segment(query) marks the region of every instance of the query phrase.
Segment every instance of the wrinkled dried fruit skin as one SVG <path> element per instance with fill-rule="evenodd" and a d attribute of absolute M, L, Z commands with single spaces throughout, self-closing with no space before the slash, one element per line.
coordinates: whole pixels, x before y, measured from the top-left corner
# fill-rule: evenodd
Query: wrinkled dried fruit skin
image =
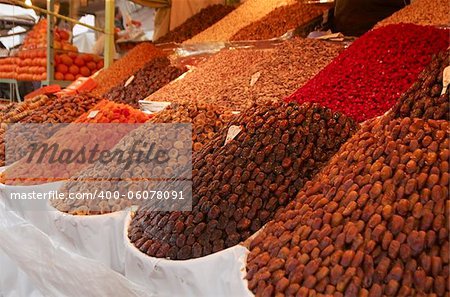
<path fill-rule="evenodd" d="M 382 115 L 396 103 L 400 95 L 406 91 L 417 78 L 419 74 L 430 62 L 433 54 L 446 49 L 449 43 L 449 39 L 447 30 L 410 24 L 388 25 L 368 32 L 354 42 L 347 50 L 343 52 L 317 75 L 306 84 L 285 100 L 301 102 L 313 101 L 335 110 L 340 111 L 360 122 Z"/>
<path fill-rule="evenodd" d="M 346 117 L 311 103 L 300 105 L 293 103 L 285 104 L 278 102 L 265 106 L 256 106 L 246 111 L 229 124 L 241 126 L 242 130 L 235 139 L 224 146 L 227 129 L 223 130 L 220 135 L 195 156 L 193 163 L 193 212 L 180 213 L 175 224 L 183 223 L 185 227 L 171 232 L 177 236 L 194 237 L 194 242 L 175 247 L 180 250 L 174 259 L 187 259 L 210 254 L 220 249 L 210 249 L 218 241 L 222 241 L 221 249 L 236 245 L 260 229 L 275 213 L 279 208 L 287 204 L 307 181 L 311 179 L 354 131 L 356 127 L 353 121 Z M 150 226 L 153 222 L 167 219 L 171 214 L 167 212 L 155 212 L 149 207 L 143 206 L 138 211 L 129 228 L 129 233 L 138 233 Z M 156 244 L 165 243 L 158 234 L 159 229 L 155 228 L 151 233 L 142 235 Z M 203 223 L 210 225 L 214 220 L 219 223 L 212 228 L 207 228 L 203 234 L 192 234 L 193 230 Z M 195 243 L 199 243 L 202 249 L 201 253 L 195 254 L 189 252 Z M 269 270 L 277 270 L 281 263 L 271 261 Z M 281 241 L 286 242 L 293 240 L 292 236 L 279 235 Z M 318 244 L 312 241 L 309 247 L 315 253 L 320 251 L 314 247 Z M 245 170 L 252 172 L 244 181 L 243 177 Z M 286 145 L 280 141 L 284 135 L 289 140 Z M 188 216 L 199 217 L 198 221 L 190 221 Z M 159 256 L 152 251 L 147 250 L 149 256 Z M 274 285 L 276 291 L 285 285 Z M 279 250 L 280 257 L 284 257 L 284 250 Z M 293 162 L 282 161 L 289 157 Z M 217 174 L 223 178 L 214 179 Z M 336 132 L 337 122 L 340 127 Z M 251 151 L 245 158 L 246 151 Z M 310 278 L 311 283 L 316 282 Z"/>
<path fill-rule="evenodd" d="M 443 70 L 450 64 L 450 50 L 445 50 L 436 55 L 426 69 L 419 75 L 418 79 L 407 92 L 402 95 L 396 104 L 389 113 L 389 116 L 394 118 L 405 117 L 414 117 L 427 119 L 444 120 L 450 120 L 450 106 L 449 99 L 450 89 L 447 89 L 446 93 L 441 96 Z"/>
<path fill-rule="evenodd" d="M 103 96 L 115 102 L 128 104 L 135 108 L 139 108 L 138 100 L 143 100 L 150 95 L 162 87 L 178 77 L 186 70 L 175 67 L 170 65 L 169 59 L 165 57 L 158 57 L 145 64 L 143 67 L 133 74 L 134 78 L 126 87 L 127 78 Z"/>
<path fill-rule="evenodd" d="M 289 285 L 297 289 L 293 294 L 300 295 L 314 284 L 313 289 L 322 294 L 322 289 L 350 296 L 446 296 L 448 292 L 448 255 L 449 251 L 448 224 L 441 224 L 441 218 L 448 217 L 448 183 L 439 187 L 439 191 L 447 195 L 436 194 L 432 198 L 430 186 L 436 187 L 435 181 L 422 182 L 407 193 L 405 189 L 407 184 L 424 174 L 441 176 L 446 172 L 440 172 L 441 165 L 449 161 L 449 154 L 439 154 L 440 150 L 447 150 L 449 145 L 449 122 L 445 120 L 428 120 L 407 118 L 392 120 L 388 117 L 382 117 L 368 122 L 348 141 L 314 179 L 306 184 L 293 201 L 279 211 L 251 243 L 247 267 L 255 267 L 247 277 L 249 284 L 259 282 L 259 272 L 267 266 L 256 262 L 259 255 L 267 255 L 265 262 L 274 263 L 279 256 L 270 252 L 275 249 L 284 250 L 288 257 L 282 259 L 289 264 L 289 271 L 295 271 L 302 266 L 302 272 L 294 278 L 286 270 L 287 266 L 279 268 L 278 279 L 291 277 Z M 310 244 L 319 238 L 321 230 L 326 230 L 328 241 L 318 245 L 319 251 L 313 255 Z M 416 161 L 415 170 L 406 171 L 406 165 L 414 150 L 420 150 L 424 153 Z M 366 175 L 372 176 L 383 170 L 385 179 L 364 182 L 365 186 L 360 185 Z M 267 286 L 277 286 L 272 275 L 268 275 L 262 290 Z M 436 148 L 438 155 L 428 164 L 425 157 Z M 402 163 L 390 163 L 395 156 L 405 159 Z M 331 230 L 324 219 L 333 216 Z M 358 207 L 346 213 L 347 208 L 357 202 Z M 391 167 L 392 174 L 387 174 L 386 166 Z M 288 241 L 282 239 L 291 237 L 300 239 Z M 396 174 L 403 177 L 394 181 Z M 327 270 L 329 278 L 323 278 Z M 325 282 L 319 286 L 318 279 Z M 382 185 L 381 194 L 377 185 Z M 288 224 L 293 218 L 296 223 Z M 249 290 L 257 293 L 250 285 Z M 429 144 L 436 142 L 435 148 Z M 441 231 L 443 236 L 437 236 Z"/>

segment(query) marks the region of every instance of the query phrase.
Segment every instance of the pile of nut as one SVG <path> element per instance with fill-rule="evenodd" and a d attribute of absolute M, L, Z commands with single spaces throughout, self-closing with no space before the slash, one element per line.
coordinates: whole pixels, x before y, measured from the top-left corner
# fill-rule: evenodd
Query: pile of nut
<path fill-rule="evenodd" d="M 130 125 L 111 125 L 107 127 L 100 125 L 88 125 L 91 124 L 103 124 L 107 123 L 128 124 L 143 123 L 150 119 L 148 115 L 127 105 L 115 103 L 108 100 L 102 100 L 90 110 L 79 117 L 70 125 L 62 127 L 58 125 L 54 130 L 50 127 L 36 128 L 40 131 L 49 129 L 51 137 L 43 139 L 39 142 L 44 142 L 50 146 L 54 144 L 58 145 L 60 151 L 65 150 L 69 150 L 75 152 L 79 152 L 82 147 L 89 152 L 95 148 L 99 152 L 89 156 L 94 159 L 99 157 L 100 152 L 111 149 L 115 145 L 126 135 L 138 126 Z M 49 162 L 49 155 L 46 155 L 43 159 L 39 160 L 39 156 L 30 161 L 22 159 L 15 163 L 4 171 L 1 178 L 2 183 L 12 185 L 29 185 L 46 183 L 69 179 L 89 164 L 88 162 L 82 162 L 82 159 L 66 163 L 54 162 Z M 112 129 L 110 131 L 104 130 L 106 128 Z M 35 127 L 29 128 L 35 130 Z M 35 133 L 38 131 L 31 131 Z"/>
<path fill-rule="evenodd" d="M 185 42 L 186 43 L 217 42 L 229 41 L 238 31 L 250 24 L 264 17 L 278 7 L 290 4 L 297 2 L 294 0 L 247 0 L 222 19 L 210 27 Z"/>
<path fill-rule="evenodd" d="M 258 296 L 313 296 L 320 294 L 339 296 L 444 296 L 448 293 L 449 269 L 449 231 L 448 226 L 449 196 L 449 121 L 444 121 L 405 118 L 393 120 L 385 117 L 365 124 L 339 151 L 322 171 L 300 191 L 294 200 L 273 219 L 251 242 L 247 265 L 248 287 Z"/>
<path fill-rule="evenodd" d="M 215 4 L 216 5 L 211 5 L 203 9 L 199 12 L 188 19 L 182 24 L 171 31 L 157 40 L 156 39 L 155 43 L 167 43 L 171 42 L 180 43 L 191 38 L 200 33 L 214 24 L 230 13 L 235 7 L 229 5 Z"/>
<path fill-rule="evenodd" d="M 114 87 L 120 85 L 125 80 L 126 80 L 134 73 L 144 66 L 148 62 L 157 57 L 162 57 L 167 55 L 165 53 L 150 43 L 141 43 L 128 52 L 125 56 L 115 62 L 108 68 L 101 71 L 94 79 L 99 84 L 91 93 L 95 95 L 101 97 L 108 92 Z"/>
<path fill-rule="evenodd" d="M 450 50 L 446 50 L 435 56 L 430 65 L 419 75 L 418 79 L 406 93 L 399 99 L 397 103 L 389 113 L 395 118 L 398 117 L 408 117 L 441 120 L 450 120 L 450 107 L 449 98 L 450 88 L 447 88 L 447 91 L 441 95 L 443 86 L 443 74 L 444 68 L 448 67 L 450 62 Z"/>
<path fill-rule="evenodd" d="M 299 2 L 290 5 L 277 8 L 263 18 L 243 28 L 232 37 L 231 40 L 265 40 L 279 37 L 291 30 L 306 24 L 315 18 L 320 16 L 328 9 L 323 6 L 309 5 L 299 1 Z"/>
<path fill-rule="evenodd" d="M 202 103 L 184 103 L 182 104 L 172 104 L 164 110 L 156 114 L 142 127 L 136 129 L 119 142 L 113 150 L 118 149 L 125 151 L 130 151 L 131 146 L 135 143 L 143 143 L 151 140 L 150 134 L 151 124 L 172 123 L 192 123 L 192 140 L 188 141 L 193 144 L 192 151 L 198 151 L 212 139 L 229 122 L 233 119 L 234 115 L 231 111 L 224 108 Z M 88 186 L 90 192 L 97 187 L 101 190 L 119 190 L 118 185 L 123 180 L 131 177 L 129 170 L 125 170 L 123 166 L 112 166 L 109 164 L 95 163 L 78 174 L 65 184 L 62 189 L 63 192 L 84 192 Z M 121 210 L 138 202 L 125 199 L 110 200 L 106 203 L 98 200 L 81 200 L 75 201 L 69 199 L 54 201 L 53 206 L 61 211 L 76 215 L 88 215 L 103 214 Z M 133 175 L 139 172 L 139 176 L 143 180 L 153 176 L 153 172 L 160 171 L 161 168 L 157 170 L 150 165 L 144 165 L 133 171 Z M 182 163 L 188 161 L 185 154 L 180 153 L 178 161 Z M 88 185 L 87 180 L 101 180 L 101 182 L 92 183 Z M 173 170 L 169 168 L 162 168 L 163 171 Z M 127 189 L 132 190 L 128 184 Z M 140 188 L 144 183 L 139 183 Z M 136 191 L 136 185 L 133 185 Z"/>
<path fill-rule="evenodd" d="M 388 24 L 407 23 L 412 23 L 422 25 L 428 25 L 437 26 L 441 25 L 448 26 L 450 23 L 450 2 L 446 0 L 435 0 L 431 1 L 427 0 L 413 0 L 410 4 L 383 20 L 376 24 L 375 28 L 388 25 Z"/>
<path fill-rule="evenodd" d="M 159 57 L 152 60 L 145 65 L 133 75 L 134 77 L 129 80 L 127 79 L 106 93 L 104 97 L 115 102 L 125 103 L 137 108 L 139 107 L 138 101 L 142 100 L 181 75 L 186 70 L 182 70 L 176 67 L 171 66 L 168 58 L 164 57 Z"/>
<path fill-rule="evenodd" d="M 291 94 L 315 75 L 336 57 L 343 48 L 341 45 L 316 40 L 296 38 L 285 42 L 273 48 L 267 49 L 246 49 L 224 50 L 213 56 L 193 70 L 187 73 L 183 78 L 164 87 L 150 96 L 148 100 L 176 102 L 185 100 L 198 101 L 203 101 L 214 104 L 227 107 L 234 110 L 243 110 L 255 103 L 263 102 L 274 100 L 280 100 Z"/>
<path fill-rule="evenodd" d="M 236 128 L 241 129 L 235 137 L 227 140 L 228 133 L 222 133 L 194 157 L 192 175 L 193 206 L 191 212 L 159 212 L 144 204 L 137 212 L 130 225 L 128 235 L 136 247 L 150 256 L 162 257 L 181 260 L 205 256 L 235 245 L 251 236 L 270 220 L 275 212 L 290 201 L 303 186 L 305 182 L 313 177 L 318 171 L 353 133 L 357 126 L 352 120 L 345 116 L 314 104 L 307 103 L 303 105 L 275 102 L 266 106 L 256 106 L 246 111 L 230 123 L 225 132 Z"/>

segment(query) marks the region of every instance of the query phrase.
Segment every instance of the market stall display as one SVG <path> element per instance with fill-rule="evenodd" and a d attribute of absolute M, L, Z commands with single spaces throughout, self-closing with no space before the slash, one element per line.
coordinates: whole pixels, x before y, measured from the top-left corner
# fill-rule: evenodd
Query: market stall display
<path fill-rule="evenodd" d="M 242 110 L 256 102 L 264 102 L 274 100 L 279 100 L 289 95 L 315 75 L 343 50 L 343 45 L 315 40 L 295 38 L 268 49 L 258 49 L 254 48 L 248 49 L 224 50 L 213 56 L 188 73 L 180 80 L 174 82 L 162 88 L 147 98 L 151 101 L 163 101 L 176 102 L 181 100 L 202 101 L 230 108 L 234 110 Z"/>
<path fill-rule="evenodd" d="M 154 43 L 167 43 L 171 42 L 180 43 L 191 38 L 200 33 L 214 24 L 233 11 L 234 7 L 230 5 L 215 4 L 207 7 L 203 9 L 199 12 L 188 19 L 182 24 L 177 27 L 165 35 L 157 39 Z"/>
<path fill-rule="evenodd" d="M 47 79 L 47 57 L 46 42 L 47 38 L 46 34 L 47 20 L 43 19 L 36 24 L 33 28 L 26 36 L 23 43 L 18 52 L 17 55 L 0 59 L 0 78 L 38 81 Z M 97 55 L 78 53 L 78 49 L 73 45 L 69 41 L 70 34 L 66 31 L 55 27 L 54 37 L 55 61 L 55 75 L 54 79 L 61 80 L 72 81 L 79 77 L 87 77 L 99 70 L 103 68 L 103 62 L 101 57 Z"/>
<path fill-rule="evenodd" d="M 449 66 L 450 62 L 450 50 L 446 50 L 441 52 L 434 58 L 429 66 L 419 75 L 418 79 L 406 93 L 402 95 L 396 104 L 389 113 L 389 115 L 395 118 L 402 117 L 407 117 L 440 120 L 450 120 L 450 108 L 449 97 L 450 89 L 448 89 L 442 95 L 443 87 L 443 73 L 445 68 Z"/>
<path fill-rule="evenodd" d="M 173 123 L 192 123 L 192 151 L 198 151 L 210 141 L 234 116 L 230 110 L 209 104 L 185 102 L 181 104 L 172 104 L 164 110 L 156 114 L 147 122 L 145 126 L 138 128 L 123 139 L 114 149 L 118 149 L 129 152 L 134 143 L 141 143 L 150 140 L 149 136 L 150 124 Z M 84 192 L 86 185 L 85 180 L 105 180 L 111 188 L 106 189 L 112 191 L 119 190 L 118 182 L 113 183 L 116 177 L 123 178 L 130 177 L 130 174 L 123 165 L 117 165 L 113 167 L 97 162 L 76 175 L 63 185 L 61 191 L 65 193 L 74 192 Z M 106 203 L 98 200 L 87 201 L 85 200 L 73 201 L 67 199 L 57 201 L 54 205 L 58 210 L 75 215 L 90 215 L 103 214 L 121 210 L 139 201 L 122 199 L 111 200 Z M 153 164 L 139 167 L 140 177 L 143 180 L 152 176 L 156 170 L 151 165 Z M 106 190 L 103 184 L 97 183 L 92 183 L 89 185 L 90 191 L 97 188 L 100 190 Z M 179 159 L 180 162 L 187 162 L 186 156 L 180 154 Z"/>
<path fill-rule="evenodd" d="M 412 84 L 416 80 L 418 75 L 431 61 L 432 55 L 447 48 L 449 43 L 449 35 L 447 31 L 428 26 L 420 26 L 408 24 L 386 26 L 369 32 L 358 39 L 317 75 L 287 99 L 299 102 L 317 102 L 334 110 L 341 111 L 360 122 L 383 114 L 395 104 L 397 100 Z"/>
<path fill-rule="evenodd" d="M 165 57 L 158 57 L 147 63 L 129 78 L 123 81 L 103 96 L 115 102 L 125 103 L 137 108 L 139 107 L 138 101 L 144 99 L 162 87 L 178 77 L 186 70 L 171 65 L 170 60 Z"/>
<path fill-rule="evenodd" d="M 139 126 L 127 125 L 114 125 L 111 132 L 107 133 L 98 130 L 106 128 L 104 125 L 87 125 L 92 124 L 118 123 L 127 124 L 145 123 L 149 118 L 148 115 L 127 105 L 115 103 L 108 100 L 101 101 L 79 117 L 70 125 L 62 127 L 57 127 L 56 132 L 48 139 L 43 139 L 48 146 L 58 144 L 60 150 L 69 149 L 73 151 L 78 151 L 82 145 L 86 151 L 91 151 L 94 147 L 99 151 L 110 150 L 123 136 Z M 85 161 L 71 165 L 62 163 L 53 164 L 49 162 L 50 154 L 44 158 L 39 160 L 39 156 L 31 160 L 22 159 L 15 163 L 4 171 L 1 178 L 2 183 L 10 185 L 29 185 L 46 183 L 69 179 L 88 165 Z M 98 153 L 91 156 L 93 158 L 98 158 Z"/>
<path fill-rule="evenodd" d="M 98 74 L 94 79 L 98 83 L 98 87 L 93 90 L 92 93 L 97 96 L 102 96 L 108 92 L 114 87 L 118 86 L 123 81 L 127 79 L 146 64 L 154 58 L 167 56 L 165 53 L 150 43 L 141 43 L 128 52 L 125 56 L 114 63 L 107 69 L 105 69 Z"/>
<path fill-rule="evenodd" d="M 205 42 L 218 42 L 229 41 L 238 31 L 252 23 L 261 19 L 278 7 L 290 4 L 297 2 L 293 0 L 247 0 L 218 22 L 185 42 L 189 44 Z"/>
<path fill-rule="evenodd" d="M 280 293 L 288 295 L 329 294 L 355 296 L 407 296 L 424 295 L 445 296 L 447 291 L 449 254 L 448 227 L 446 220 L 448 201 L 449 122 L 406 118 L 391 121 L 388 117 L 369 122 L 348 141 L 326 167 L 298 193 L 294 201 L 276 215 L 274 220 L 251 242 L 247 268 L 248 287 L 258 296 L 268 296 Z"/>
<path fill-rule="evenodd" d="M 265 106 L 257 106 L 244 112 L 226 128 L 227 133 L 222 133 L 194 157 L 192 173 L 193 208 L 191 212 L 159 212 L 144 204 L 137 212 L 129 227 L 129 236 L 134 245 L 143 252 L 151 256 L 181 260 L 205 256 L 235 245 L 251 236 L 269 221 L 277 210 L 288 203 L 310 178 L 311 179 L 357 128 L 354 122 L 345 116 L 314 104 L 298 105 L 294 103 L 284 104 L 278 102 Z M 233 138 L 229 138 L 230 129 L 238 129 Z"/>
<path fill-rule="evenodd" d="M 381 21 L 374 26 L 377 28 L 391 24 L 406 23 L 411 23 L 419 25 L 430 25 L 437 26 L 442 25 L 447 27 L 450 23 L 450 5 L 449 1 L 443 0 L 436 0 L 432 1 L 424 0 L 413 0 L 411 4 L 396 12 L 389 17 Z"/>
<path fill-rule="evenodd" d="M 114 294 L 118 296 L 357 296 L 361 297 L 414 296 L 449 297 L 449 216 L 450 66 L 450 2 L 417 0 L 379 23 L 361 38 L 303 39 L 293 35 L 307 33 L 328 17 L 324 14 L 330 6 L 322 1 L 266 0 L 227 1 L 209 1 L 156 0 L 170 16 L 170 33 L 153 43 L 140 43 L 106 70 L 100 56 L 80 53 L 71 43 L 68 31 L 54 27 L 54 36 L 47 36 L 46 20 L 40 21 L 26 37 L 22 46 L 0 61 L 0 77 L 4 83 L 14 84 L 16 80 L 47 80 L 46 40 L 54 39 L 55 80 L 77 80 L 65 89 L 60 81 L 27 94 L 24 102 L 0 105 L 0 295 L 34 294 L 67 296 Z M 23 158 L 29 143 L 43 143 L 50 145 L 57 144 L 55 165 L 51 153 L 34 163 Z M 361 17 L 349 12 L 357 28 Z M 183 193 L 184 199 L 174 198 L 173 193 Z M 65 263 L 46 268 L 45 263 Z M 3 87 L 2 95 L 12 93 Z"/>
<path fill-rule="evenodd" d="M 92 75 L 103 68 L 103 60 L 100 56 L 91 54 L 81 54 L 73 52 L 60 52 L 55 54 L 55 80 L 61 80 L 72 81 L 80 77 L 88 77 Z"/>
<path fill-rule="evenodd" d="M 230 40 L 263 40 L 280 37 L 289 31 L 306 24 L 315 18 L 319 17 L 329 9 L 327 7 L 321 6 L 310 5 L 300 1 L 295 3 L 277 8 L 261 19 L 243 28 L 234 35 Z"/>

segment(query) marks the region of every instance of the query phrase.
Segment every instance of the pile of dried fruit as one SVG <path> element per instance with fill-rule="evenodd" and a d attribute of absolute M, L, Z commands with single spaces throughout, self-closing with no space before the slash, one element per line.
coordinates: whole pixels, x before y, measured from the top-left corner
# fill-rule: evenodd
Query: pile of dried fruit
<path fill-rule="evenodd" d="M 216 134 L 222 130 L 222 128 L 228 124 L 234 116 L 233 111 L 223 107 L 200 102 L 186 102 L 182 103 L 176 103 L 171 105 L 164 110 L 156 114 L 149 122 L 154 123 L 192 123 L 192 132 L 193 152 L 199 151 L 211 140 L 216 137 Z"/>
<path fill-rule="evenodd" d="M 157 40 L 156 39 L 155 43 L 167 43 L 171 42 L 180 43 L 191 38 L 200 33 L 214 24 L 230 13 L 234 8 L 233 6 L 218 4 L 212 5 L 205 8 L 185 21 L 185 22 Z"/>
<path fill-rule="evenodd" d="M 40 106 L 32 110 L 29 115 L 20 120 L 21 123 L 68 123 L 72 122 L 95 105 L 100 100 L 97 98 L 89 94 L 78 94 L 74 95 L 64 95 L 55 97 L 51 100 L 47 100 Z"/>
<path fill-rule="evenodd" d="M 150 96 L 148 100 L 176 102 L 185 100 L 202 101 L 228 107 L 234 110 L 243 110 L 255 102 L 262 102 L 282 99 L 289 95 L 315 75 L 333 59 L 343 49 L 341 45 L 333 44 L 316 40 L 295 39 L 284 42 L 275 48 L 267 49 L 249 49 L 225 50 L 213 56 L 185 76 L 182 80 L 176 81 L 162 88 Z"/>
<path fill-rule="evenodd" d="M 123 81 L 129 78 L 134 73 L 144 66 L 148 62 L 157 57 L 162 57 L 166 55 L 164 52 L 149 43 L 141 43 L 128 52 L 125 56 L 114 63 L 108 68 L 102 71 L 94 78 L 98 85 L 92 92 L 95 96 L 102 96 Z"/>
<path fill-rule="evenodd" d="M 40 95 L 26 100 L 22 102 L 15 105 L 10 105 L 5 112 L 0 115 L 0 123 L 15 123 L 30 115 L 33 111 L 35 109 L 46 103 L 50 98 L 44 95 Z"/>
<path fill-rule="evenodd" d="M 295 200 L 282 210 L 250 244 L 250 253 L 247 260 L 247 271 L 248 287 L 258 296 L 271 296 L 281 294 L 288 296 L 309 296 L 319 294 L 330 294 L 336 296 L 445 296 L 448 291 L 449 261 L 448 221 L 449 169 L 449 122 L 408 118 L 392 120 L 385 118 L 371 121 L 351 138 L 320 173 L 299 192 Z"/>
<path fill-rule="evenodd" d="M 410 87 L 424 67 L 430 63 L 432 55 L 447 48 L 449 43 L 448 31 L 429 27 L 408 24 L 386 26 L 369 32 L 354 42 L 347 50 L 342 53 L 316 76 L 287 99 L 301 102 L 316 102 L 335 110 L 341 111 L 359 121 L 363 121 L 383 114 L 394 105 L 399 97 Z"/>
<path fill-rule="evenodd" d="M 105 94 L 105 97 L 113 101 L 128 104 L 136 108 L 140 107 L 137 101 L 142 100 L 173 80 L 181 75 L 185 71 L 170 65 L 169 59 L 165 57 L 160 57 L 152 60 L 146 64 L 133 75 L 131 82 L 127 79 L 115 87 Z"/>
<path fill-rule="evenodd" d="M 312 178 L 357 128 L 354 122 L 345 116 L 314 104 L 306 103 L 302 106 L 292 103 L 276 102 L 267 106 L 256 106 L 246 111 L 237 119 L 231 122 L 229 127 L 240 127 L 240 131 L 235 138 L 226 143 L 227 132 L 219 135 L 207 146 L 194 157 L 192 174 L 193 208 L 191 212 L 157 212 L 145 205 L 138 210 L 129 227 L 129 237 L 136 247 L 148 255 L 180 260 L 201 257 L 235 245 L 252 235 L 268 222 L 279 208 L 286 205 L 303 186 L 305 182 Z"/>
<path fill-rule="evenodd" d="M 124 138 L 114 149 L 120 149 L 128 152 L 134 143 L 143 143 L 150 140 L 151 128 L 148 124 L 169 123 L 192 123 L 192 135 L 193 151 L 198 151 L 214 137 L 216 133 L 222 129 L 233 117 L 232 112 L 222 107 L 217 107 L 209 104 L 195 103 L 186 103 L 182 104 L 173 104 L 162 111 L 154 115 L 143 128 L 138 128 Z M 62 191 L 69 193 L 82 192 L 86 190 L 87 184 L 86 180 L 104 180 L 108 184 L 92 183 L 89 186 L 89 191 L 93 191 L 97 188 L 101 191 L 107 190 L 118 191 L 122 189 L 118 182 L 113 178 L 130 178 L 130 172 L 121 166 L 97 163 L 83 171 L 69 181 L 63 186 Z M 137 202 L 125 199 L 111 200 L 106 203 L 98 200 L 82 200 L 74 201 L 70 199 L 55 201 L 54 206 L 61 211 L 76 215 L 89 215 L 102 214 L 120 210 L 125 208 Z M 152 176 L 152 173 L 163 170 L 160 168 L 157 170 L 150 165 L 144 165 L 133 171 L 133 173 L 139 172 L 139 176 L 142 180 Z M 186 162 L 186 154 L 180 154 L 178 160 L 182 163 Z M 129 183 L 126 189 L 131 191 Z"/>
<path fill-rule="evenodd" d="M 6 128 L 8 123 L 16 123 L 28 116 L 33 112 L 33 110 L 46 103 L 50 99 L 46 96 L 41 95 L 24 101 L 20 103 L 16 104 L 11 104 L 6 107 L 0 114 L 0 123 L 1 121 L 0 130 L 0 167 L 5 165 L 5 139 Z"/>
<path fill-rule="evenodd" d="M 240 30 L 250 24 L 259 20 L 278 7 L 290 4 L 297 2 L 294 0 L 247 0 L 218 22 L 185 42 L 186 43 L 215 42 L 228 41 Z"/>
<path fill-rule="evenodd" d="M 18 104 L 19 103 L 14 102 L 10 102 L 12 103 L 0 104 L 0 118 L 4 117 L 2 116 L 13 110 Z"/>
<path fill-rule="evenodd" d="M 243 28 L 232 37 L 231 40 L 265 40 L 282 36 L 282 35 L 291 30 L 308 23 L 315 18 L 323 14 L 327 9 L 322 6 L 309 5 L 302 2 L 298 2 L 290 5 L 277 8 L 263 18 Z"/>
<path fill-rule="evenodd" d="M 399 99 L 397 103 L 392 109 L 393 110 L 388 113 L 395 118 L 400 117 L 408 117 L 441 120 L 450 120 L 450 107 L 449 98 L 450 88 L 441 96 L 443 85 L 443 74 L 444 68 L 448 67 L 450 62 L 450 50 L 447 50 L 440 53 L 434 58 L 429 66 L 419 75 L 418 79 L 406 93 Z"/>
<path fill-rule="evenodd" d="M 149 119 L 148 115 L 127 105 L 114 103 L 107 100 L 102 100 L 90 110 L 82 115 L 71 124 L 65 127 L 58 127 L 55 133 L 48 139 L 42 140 L 50 146 L 54 144 L 58 144 L 60 152 L 65 149 L 78 152 L 83 146 L 87 152 L 94 148 L 99 152 L 110 149 L 125 135 L 138 126 L 128 125 L 115 125 L 110 127 L 111 131 L 99 131 L 99 129 L 105 129 L 105 126 L 87 125 L 81 124 L 93 124 L 116 123 L 128 124 L 143 123 Z M 23 159 L 14 164 L 2 173 L 2 181 L 5 184 L 20 185 L 27 184 L 25 185 L 53 182 L 59 180 L 66 180 L 87 166 L 87 162 L 55 163 L 53 164 L 48 162 L 49 154 L 42 161 L 36 162 L 37 158 L 30 162 Z M 94 159 L 98 157 L 98 153 L 89 157 Z"/>
<path fill-rule="evenodd" d="M 29 139 L 42 140 L 47 139 L 58 130 L 60 126 L 50 124 L 70 123 L 86 112 L 98 102 L 97 98 L 88 94 L 79 94 L 75 95 L 65 95 L 48 99 L 44 96 L 39 96 L 43 99 L 31 104 L 40 105 L 33 109 L 28 109 L 24 112 L 27 116 L 17 115 L 14 120 L 20 118 L 20 121 L 14 121 L 23 124 L 49 124 L 42 127 L 44 129 L 33 129 L 33 127 L 29 130 L 23 129 L 24 125 L 17 127 L 13 127 L 10 129 L 18 129 L 9 132 L 18 134 L 9 140 L 18 143 L 7 146 L 6 151 L 9 147 L 15 151 L 7 151 L 5 156 L 8 156 L 7 165 L 11 165 L 15 161 L 19 160 L 26 153 L 28 148 L 22 147 L 19 143 L 29 143 Z"/>
<path fill-rule="evenodd" d="M 450 2 L 446 0 L 435 0 L 431 1 L 427 0 L 413 0 L 411 4 L 393 14 L 389 17 L 383 20 L 376 25 L 375 28 L 391 24 L 406 23 L 411 23 L 421 25 L 432 25 L 436 26 L 441 25 L 448 26 L 450 23 Z"/>

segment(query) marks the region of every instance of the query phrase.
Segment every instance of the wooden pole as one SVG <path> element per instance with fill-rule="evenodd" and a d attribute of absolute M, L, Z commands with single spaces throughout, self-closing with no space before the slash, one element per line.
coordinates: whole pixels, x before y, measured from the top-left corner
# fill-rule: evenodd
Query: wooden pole
<path fill-rule="evenodd" d="M 115 4 L 115 0 L 105 0 L 105 35 L 104 58 L 104 67 L 107 68 L 113 63 L 115 50 L 114 49 L 115 45 L 114 40 L 114 32 Z"/>

